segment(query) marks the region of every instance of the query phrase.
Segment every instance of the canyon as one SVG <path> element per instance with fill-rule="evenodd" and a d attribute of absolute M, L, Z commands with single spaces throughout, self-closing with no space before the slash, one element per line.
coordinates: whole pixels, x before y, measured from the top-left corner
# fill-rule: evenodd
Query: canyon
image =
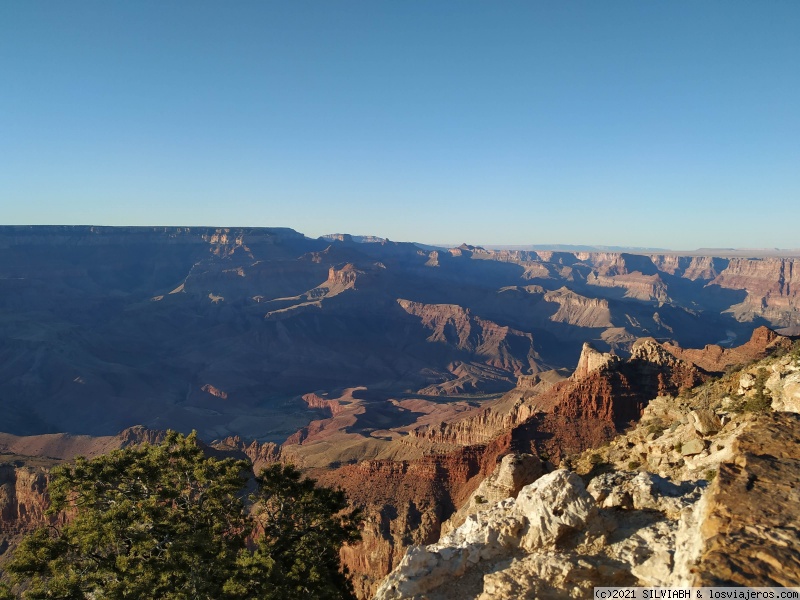
<path fill-rule="evenodd" d="M 286 228 L 179 228 L 47 226 L 0 226 L 0 390 L 4 406 L 2 430 L 14 434 L 71 433 L 105 436 L 139 424 L 155 429 L 197 430 L 209 441 L 234 435 L 279 444 L 321 415 L 301 398 L 310 393 L 332 398 L 359 387 L 364 413 L 356 421 L 364 431 L 372 411 L 376 421 L 397 424 L 426 415 L 402 408 L 404 400 L 437 398 L 474 403 L 513 389 L 520 378 L 560 369 L 573 370 L 585 341 L 602 351 L 627 356 L 636 338 L 651 337 L 693 349 L 723 340 L 735 346 L 761 324 L 788 334 L 798 333 L 797 258 L 755 258 L 588 252 L 492 250 L 466 245 L 445 249 L 342 234 L 313 239 Z"/>
<path fill-rule="evenodd" d="M 698 387 L 714 384 L 712 376 L 692 362 L 681 359 L 650 338 L 638 341 L 627 360 L 584 346 L 577 370 L 570 376 L 546 385 L 519 387 L 481 407 L 467 408 L 448 420 L 432 422 L 370 440 L 367 449 L 361 435 L 349 433 L 342 422 L 360 401 L 353 393 L 332 401 L 312 394 L 303 400 L 329 414 L 303 436 L 297 434 L 280 446 L 232 437 L 210 443 L 208 452 L 250 460 L 255 471 L 273 462 L 297 463 L 322 484 L 343 488 L 353 504 L 362 507 L 366 517 L 361 542 L 342 548 L 342 560 L 352 574 L 360 598 L 372 597 L 382 579 L 401 565 L 409 548 L 434 543 L 442 533 L 451 532 L 490 503 L 518 493 L 523 486 L 558 465 L 576 465 L 576 471 L 590 472 L 596 461 L 584 455 L 611 442 L 626 453 L 606 459 L 629 467 L 633 460 L 675 469 L 677 464 L 673 448 L 679 440 L 688 452 L 702 429 L 687 418 L 688 408 L 668 398 L 703 397 Z M 30 436 L 0 435 L 0 451 L 6 464 L 0 489 L 2 546 L 12 549 L 21 534 L 47 521 L 45 486 L 49 467 L 80 454 L 91 457 L 130 444 L 158 441 L 162 433 L 138 426 L 114 436 L 97 437 L 65 434 Z M 764 328 L 755 331 L 749 342 L 724 355 L 732 360 L 751 362 L 790 349 L 790 340 Z M 784 360 L 783 370 L 775 369 L 767 384 L 779 409 L 800 406 L 792 364 Z M 642 449 L 642 442 L 651 440 L 648 428 L 653 420 L 665 428 L 671 423 L 688 423 L 671 436 L 664 435 L 659 450 Z M 736 379 L 741 395 L 751 393 L 757 366 Z M 620 431 L 641 420 L 626 442 L 613 441 Z M 526 468 L 496 472 L 511 459 Z M 706 354 L 719 356 L 720 347 L 708 346 Z M 712 463 L 702 462 L 695 471 Z"/>
<path fill-rule="evenodd" d="M 360 598 L 372 597 L 384 578 L 405 562 L 409 547 L 424 548 L 457 531 L 482 510 L 520 494 L 525 486 L 570 466 L 582 478 L 593 470 L 590 455 L 624 434 L 633 449 L 648 438 L 641 425 L 658 409 L 680 423 L 681 443 L 697 444 L 686 423 L 688 408 L 663 407 L 665 400 L 692 397 L 747 364 L 787 352 L 798 330 L 797 258 L 535 250 L 492 250 L 470 245 L 436 248 L 373 237 L 336 234 L 315 239 L 281 228 L 125 228 L 0 226 L 0 511 L 0 563 L 24 532 L 47 522 L 46 482 L 51 467 L 80 455 L 91 457 L 130 444 L 157 441 L 166 429 L 197 430 L 211 453 L 249 459 L 255 471 L 274 462 L 293 463 L 323 484 L 342 488 L 366 516 L 362 541 L 341 551 Z M 617 467 L 661 461 L 665 468 L 677 459 L 663 448 L 609 458 Z M 792 379 L 784 372 L 770 383 L 776 410 L 796 410 Z M 568 477 L 585 513 L 581 527 L 594 527 L 593 490 Z M 752 393 L 745 377 L 741 397 Z"/>

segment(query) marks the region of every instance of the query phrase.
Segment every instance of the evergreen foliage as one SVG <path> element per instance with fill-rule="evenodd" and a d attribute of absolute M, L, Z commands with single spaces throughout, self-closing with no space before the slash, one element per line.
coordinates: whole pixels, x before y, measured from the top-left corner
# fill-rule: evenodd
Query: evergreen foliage
<path fill-rule="evenodd" d="M 312 598 L 320 600 L 335 600 L 354 597 L 352 585 L 344 572 L 340 571 L 339 548 L 345 543 L 357 541 L 360 537 L 358 528 L 361 518 L 358 509 L 346 513 L 347 503 L 344 492 L 315 486 L 313 481 L 303 478 L 298 470 L 291 466 L 273 465 L 257 476 L 258 490 L 250 498 L 256 503 L 255 524 L 260 533 L 256 550 L 242 555 L 236 577 L 224 589 L 233 598 L 273 598 L 284 600 L 298 600 Z"/>
<path fill-rule="evenodd" d="M 273 466 L 257 478 L 255 519 L 242 501 L 249 463 L 231 459 L 219 460 L 205 455 L 193 432 L 189 437 L 170 431 L 162 444 L 128 447 L 91 460 L 80 458 L 72 465 L 55 468 L 49 489 L 52 515 L 64 511 L 69 517 L 65 526 L 41 528 L 23 540 L 6 568 L 24 599 L 112 600 L 134 598 L 156 598 L 168 600 L 213 600 L 255 598 L 352 598 L 352 587 L 340 568 L 338 551 L 343 543 L 359 539 L 357 512 L 343 512 L 347 502 L 343 492 L 317 487 L 292 467 Z M 263 533 L 254 549 L 248 549 L 246 542 L 252 532 Z M 0 599 L 9 595 L 0 588 Z"/>
<path fill-rule="evenodd" d="M 765 385 L 769 375 L 766 369 L 761 366 L 756 373 L 755 381 L 753 385 L 754 392 L 752 396 L 746 400 L 743 406 L 743 410 L 749 412 L 766 412 L 771 410 L 771 404 L 772 400 L 770 394 L 765 392 Z"/>

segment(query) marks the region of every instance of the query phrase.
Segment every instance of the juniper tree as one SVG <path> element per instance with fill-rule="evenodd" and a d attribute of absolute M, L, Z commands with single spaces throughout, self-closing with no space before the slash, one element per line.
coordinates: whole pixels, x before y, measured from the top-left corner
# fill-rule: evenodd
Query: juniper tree
<path fill-rule="evenodd" d="M 338 553 L 341 544 L 358 538 L 357 513 L 343 511 L 347 504 L 343 492 L 320 488 L 290 467 L 273 466 L 257 478 L 257 532 L 264 532 L 254 549 L 247 549 L 247 537 L 254 532 L 254 519 L 242 500 L 250 466 L 246 461 L 220 460 L 205 455 L 195 436 L 169 432 L 163 444 L 132 446 L 91 460 L 80 458 L 73 464 L 54 469 L 50 486 L 51 514 L 67 513 L 66 525 L 43 527 L 24 539 L 5 567 L 25 599 L 113 600 L 135 598 L 157 598 L 167 600 L 220 600 L 230 598 L 298 598 L 303 591 L 306 597 L 341 599 L 352 597 L 352 588 L 340 568 Z M 0 588 L 0 598 L 10 594 Z"/>
<path fill-rule="evenodd" d="M 272 598 L 283 600 L 340 600 L 355 598 L 350 581 L 340 567 L 339 549 L 343 544 L 357 540 L 361 537 L 358 528 L 361 518 L 358 510 L 347 510 L 347 501 L 344 492 L 316 486 L 312 480 L 302 477 L 300 472 L 292 466 L 272 465 L 257 477 L 258 489 L 251 497 L 255 505 L 254 518 L 259 534 L 257 547 L 254 552 L 241 554 L 238 573 L 226 587 L 226 592 L 236 598 Z"/>

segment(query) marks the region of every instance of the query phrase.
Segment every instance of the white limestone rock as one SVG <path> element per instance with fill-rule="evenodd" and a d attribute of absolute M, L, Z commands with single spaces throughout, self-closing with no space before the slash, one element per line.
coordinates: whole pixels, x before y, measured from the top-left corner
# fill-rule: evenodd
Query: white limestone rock
<path fill-rule="evenodd" d="M 530 454 L 510 454 L 505 456 L 492 474 L 483 481 L 463 506 L 442 525 L 442 535 L 449 533 L 464 523 L 468 516 L 487 509 L 497 502 L 510 497 L 515 497 L 523 487 L 533 482 L 543 475 L 543 466 L 539 458 Z"/>
<path fill-rule="evenodd" d="M 412 547 L 395 570 L 382 582 L 375 596 L 376 600 L 404 599 L 416 597 L 460 576 L 476 565 L 509 557 L 521 549 L 531 550 L 553 544 L 567 532 L 584 527 L 597 510 L 592 498 L 587 492 L 580 477 L 570 471 L 558 470 L 523 488 L 516 500 L 511 498 L 498 502 L 489 509 L 468 517 L 465 523 L 436 543 L 425 547 Z"/>

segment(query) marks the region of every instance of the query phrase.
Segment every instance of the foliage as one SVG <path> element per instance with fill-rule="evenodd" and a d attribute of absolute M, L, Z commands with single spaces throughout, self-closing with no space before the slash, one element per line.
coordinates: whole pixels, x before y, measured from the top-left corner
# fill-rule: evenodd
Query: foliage
<path fill-rule="evenodd" d="M 251 498 L 256 504 L 255 522 L 261 533 L 257 547 L 253 553 L 243 555 L 237 574 L 224 589 L 232 598 L 274 598 L 284 600 L 306 599 L 333 600 L 354 598 L 352 585 L 344 572 L 340 570 L 339 548 L 345 543 L 357 541 L 360 536 L 358 528 L 361 518 L 358 510 L 347 511 L 347 502 L 344 492 L 316 486 L 312 480 L 301 477 L 300 472 L 292 466 L 272 465 L 257 476 L 258 490 Z"/>
<path fill-rule="evenodd" d="M 593 453 L 589 455 L 589 461 L 590 465 L 595 466 L 597 466 L 603 464 L 604 462 L 603 456 L 597 453 Z"/>
<path fill-rule="evenodd" d="M 661 422 L 652 422 L 647 428 L 648 434 L 652 434 L 656 437 L 660 437 L 662 435 L 666 428 Z"/>
<path fill-rule="evenodd" d="M 12 600 L 16 597 L 11 593 L 11 591 L 5 583 L 0 582 L 0 600 Z"/>
<path fill-rule="evenodd" d="M 64 526 L 41 528 L 22 541 L 6 568 L 27 599 L 91 599 L 157 598 L 171 600 L 242 598 L 295 598 L 300 579 L 312 591 L 321 581 L 334 582 L 346 591 L 337 595 L 311 595 L 320 598 L 348 598 L 348 582 L 339 569 L 338 550 L 343 542 L 358 539 L 357 521 L 336 515 L 345 507 L 344 493 L 315 486 L 310 480 L 299 480 L 299 473 L 290 467 L 274 467 L 257 479 L 260 488 L 256 494 L 262 506 L 285 506 L 285 512 L 259 512 L 259 526 L 266 532 L 253 552 L 245 544 L 253 529 L 253 521 L 242 500 L 249 463 L 231 459 L 219 460 L 205 455 L 195 436 L 169 432 L 163 444 L 132 446 L 91 460 L 78 458 L 74 465 L 55 468 L 50 486 L 51 514 L 65 512 L 69 518 Z M 257 595 L 242 595 L 238 586 L 243 572 L 262 583 Z M 303 564 L 304 570 L 291 563 L 293 559 Z"/>
<path fill-rule="evenodd" d="M 764 391 L 766 382 L 769 374 L 766 369 L 762 367 L 756 372 L 755 381 L 753 385 L 754 391 L 753 395 L 744 402 L 742 409 L 746 412 L 765 412 L 771 409 L 772 400 L 770 395 Z"/>

